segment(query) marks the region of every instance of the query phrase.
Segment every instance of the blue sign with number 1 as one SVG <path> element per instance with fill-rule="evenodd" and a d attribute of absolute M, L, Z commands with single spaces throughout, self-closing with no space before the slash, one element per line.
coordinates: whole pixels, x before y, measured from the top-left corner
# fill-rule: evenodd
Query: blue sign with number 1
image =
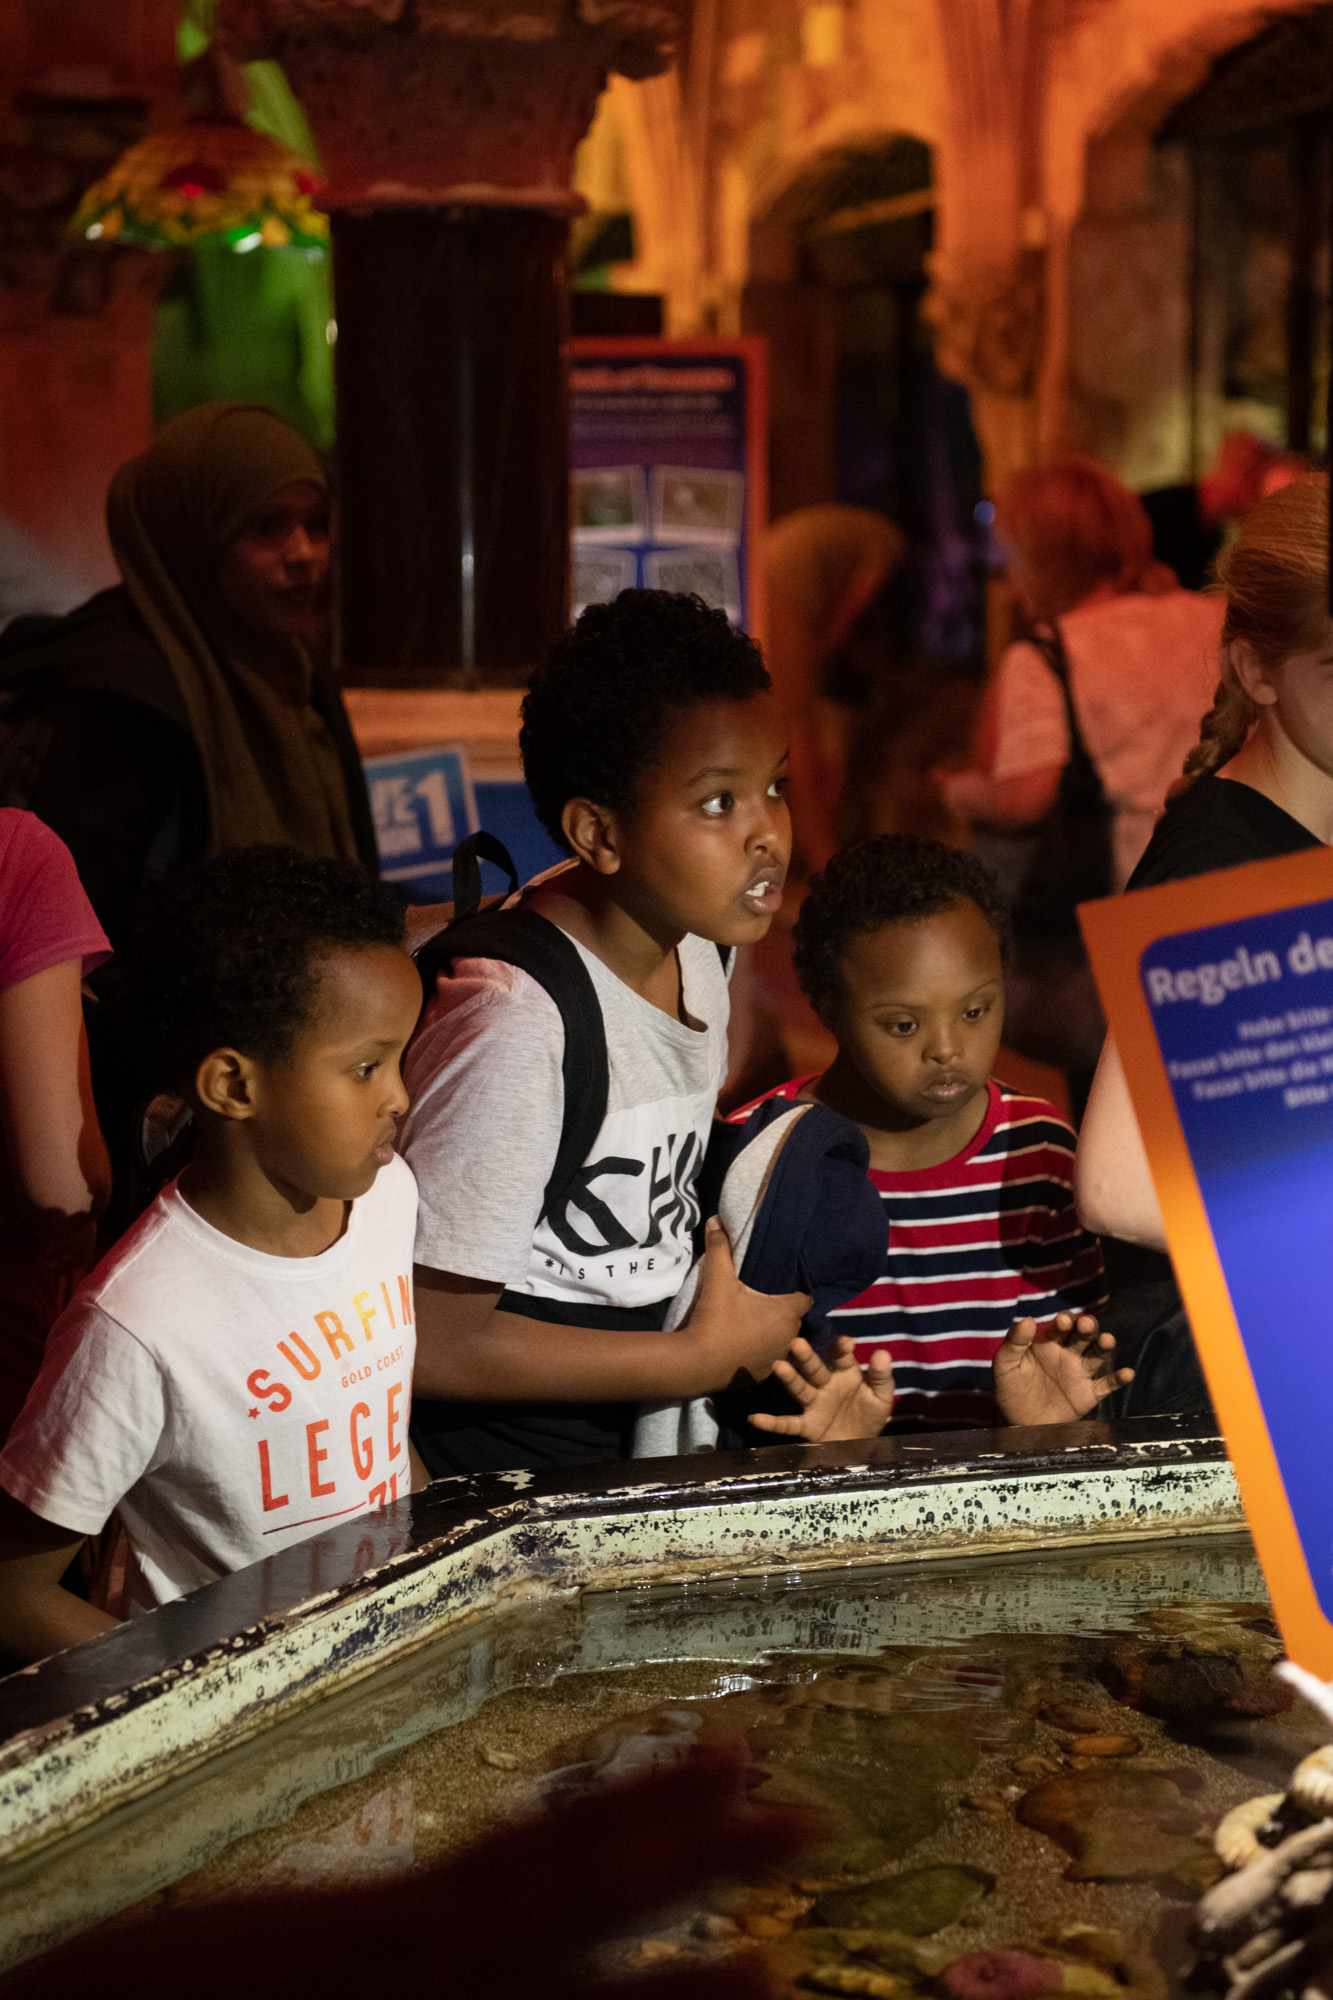
<path fill-rule="evenodd" d="M 419 892 L 447 898 L 451 893 L 451 866 L 454 847 L 480 825 L 466 750 L 463 746 L 441 746 L 413 752 L 373 757 L 364 764 L 383 879 L 412 884 Z"/>

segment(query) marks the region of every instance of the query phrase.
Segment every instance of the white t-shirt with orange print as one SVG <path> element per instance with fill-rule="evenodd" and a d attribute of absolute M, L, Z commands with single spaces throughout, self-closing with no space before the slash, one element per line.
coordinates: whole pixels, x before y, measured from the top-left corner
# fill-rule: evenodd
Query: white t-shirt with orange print
<path fill-rule="evenodd" d="M 38 1515 L 81 1536 L 100 1533 L 114 1510 L 128 1544 L 123 1577 L 104 1607 L 122 1617 L 174 1598 L 317 1532 L 327 1524 L 408 1494 L 411 1484 L 407 1435 L 415 1344 L 412 1273 L 417 1198 L 411 1170 L 396 1156 L 352 1208 L 342 1237 L 319 1257 L 283 1258 L 251 1249 L 220 1233 L 195 1213 L 173 1182 L 97 1268 L 51 1331 L 43 1367 L 0 1458 L 0 1485 Z"/>

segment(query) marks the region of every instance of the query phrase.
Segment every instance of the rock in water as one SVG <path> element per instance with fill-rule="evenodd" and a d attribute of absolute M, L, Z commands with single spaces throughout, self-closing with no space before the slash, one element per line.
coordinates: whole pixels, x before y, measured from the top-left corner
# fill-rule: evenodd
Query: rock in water
<path fill-rule="evenodd" d="M 902 1982 L 892 1974 L 883 1973 L 868 1965 L 819 1965 L 803 1975 L 803 1983 L 817 1992 L 839 1995 L 867 1996 L 867 2000 L 898 2000 L 904 1991 Z"/>
<path fill-rule="evenodd" d="M 1128 1735 L 1102 1733 L 1075 1738 L 1068 1747 L 1072 1756 L 1095 1758 L 1111 1758 L 1135 1755 L 1140 1749 L 1141 1745 L 1139 1738 Z"/>
<path fill-rule="evenodd" d="M 951 1791 L 973 1770 L 980 1752 L 956 1717 L 866 1714 L 795 1705 L 746 1733 L 756 1764 L 768 1774 L 761 1798 L 813 1805 L 828 1828 L 803 1861 L 803 1873 L 811 1886 L 828 1889 L 885 1872 L 939 1827 L 948 1813 Z"/>
<path fill-rule="evenodd" d="M 1145 1879 L 1170 1872 L 1192 1858 L 1202 1816 L 1184 1797 L 1174 1780 L 1158 1774 L 1121 1767 L 1108 1760 L 1043 1783 L 1027 1793 L 1017 1809 L 1018 1821 L 1055 1841 L 1073 1857 L 1066 1876 L 1072 1881 Z"/>
<path fill-rule="evenodd" d="M 1271 1631 L 1238 1606 L 1233 1617 L 1226 1616 L 1227 1607 L 1167 1607 L 1155 1621 L 1158 1636 L 1145 1642 L 1142 1637 L 1120 1638 L 1109 1646 L 1099 1666 L 1098 1674 L 1118 1700 L 1175 1724 L 1208 1723 L 1228 1716 L 1276 1714 L 1290 1705 L 1291 1691 L 1273 1679 L 1271 1670 L 1282 1649 Z"/>
<path fill-rule="evenodd" d="M 817 1902 L 812 1919 L 818 1925 L 859 1929 L 896 1931 L 911 1937 L 925 1937 L 955 1921 L 969 1905 L 995 1888 L 995 1877 L 981 1869 L 962 1865 L 941 1865 L 921 1869 L 826 1894 Z"/>

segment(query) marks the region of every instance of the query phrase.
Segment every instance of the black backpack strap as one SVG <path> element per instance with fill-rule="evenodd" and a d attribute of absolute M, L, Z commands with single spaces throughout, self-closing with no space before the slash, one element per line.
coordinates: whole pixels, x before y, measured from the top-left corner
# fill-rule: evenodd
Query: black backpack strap
<path fill-rule="evenodd" d="M 552 922 L 532 911 L 521 907 L 507 910 L 492 909 L 463 918 L 425 941 L 415 957 L 428 996 L 434 991 L 436 976 L 459 958 L 489 958 L 518 967 L 537 981 L 556 1004 L 564 1030 L 563 1073 L 564 1101 L 562 1128 L 555 1161 L 544 1192 L 542 1216 L 558 1207 L 591 1152 L 606 1115 L 609 1086 L 609 1068 L 604 1022 L 593 982 L 572 940 Z"/>
<path fill-rule="evenodd" d="M 1111 894 L 1115 880 L 1113 825 L 1114 813 L 1099 771 L 1083 737 L 1073 699 L 1069 658 L 1057 624 L 1036 630 L 1030 641 L 1048 665 L 1060 688 L 1068 724 L 1069 754 L 1061 771 L 1054 802 L 1037 829 L 1031 858 L 1013 906 L 1015 934 L 1020 944 L 1056 946 L 1082 963 L 1083 947 L 1076 914 L 1078 904 Z"/>
<path fill-rule="evenodd" d="M 488 860 L 508 873 L 510 884 L 508 895 L 517 894 L 520 885 L 515 865 L 506 847 L 493 835 L 482 829 L 468 836 L 455 847 L 452 859 L 452 877 L 455 924 L 470 918 L 479 910 L 482 891 L 480 865 L 482 859 Z"/>
<path fill-rule="evenodd" d="M 1098 880 L 1086 888 L 1083 899 L 1110 894 L 1114 884 L 1114 869 L 1111 857 L 1110 828 L 1113 811 L 1099 771 L 1083 735 L 1073 699 L 1071 666 L 1058 621 L 1036 631 L 1032 641 L 1050 668 L 1062 692 L 1071 749 L 1060 779 L 1061 806 L 1066 816 L 1073 813 L 1089 821 L 1100 819 L 1105 822 L 1106 859 Z"/>
<path fill-rule="evenodd" d="M 1054 621 L 1048 625 L 1037 628 L 1028 641 L 1041 655 L 1059 685 L 1064 704 L 1070 743 L 1069 762 L 1080 768 L 1087 767 L 1095 773 L 1096 768 L 1083 735 L 1073 698 L 1071 669 L 1067 651 L 1058 622 Z M 1099 775 L 1095 780 L 1100 789 L 1101 782 Z"/>

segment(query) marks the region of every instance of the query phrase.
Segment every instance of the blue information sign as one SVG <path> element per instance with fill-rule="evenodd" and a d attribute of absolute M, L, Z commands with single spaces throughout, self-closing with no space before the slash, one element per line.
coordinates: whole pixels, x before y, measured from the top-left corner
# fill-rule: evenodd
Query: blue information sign
<path fill-rule="evenodd" d="M 452 899 L 452 854 L 457 843 L 482 826 L 508 848 L 521 884 L 566 858 L 538 821 L 522 779 L 473 780 L 464 746 L 444 746 L 366 759 L 365 767 L 383 879 L 406 884 L 421 903 Z M 507 886 L 504 871 L 482 862 L 483 893 L 499 892 Z"/>
<path fill-rule="evenodd" d="M 443 746 L 367 759 L 364 765 L 382 873 L 385 880 L 407 883 L 425 899 L 446 899 L 452 895 L 452 857 L 455 845 L 480 826 L 476 799 L 464 746 Z"/>
<path fill-rule="evenodd" d="M 1333 1231 L 1333 850 L 1319 847 L 1086 905 L 1080 914 L 1104 1006 L 1147 1152 L 1176 1276 L 1288 1652 L 1303 1667 L 1333 1679 L 1333 1481 L 1329 1476 L 1329 1422 L 1333 1407 Z"/>
<path fill-rule="evenodd" d="M 570 343 L 572 610 L 575 617 L 590 603 L 611 601 L 624 588 L 645 587 L 696 594 L 748 630 L 763 630 L 752 544 L 766 514 L 767 343 L 757 336 L 728 340 L 585 338 Z"/>
<path fill-rule="evenodd" d="M 1328 1320 L 1333 1258 L 1333 904 L 1325 901 L 1161 938 L 1141 955 L 1140 977 L 1203 1202 L 1318 1599 L 1327 1617 L 1333 1618 L 1333 1483 L 1329 1477 L 1329 1412 L 1333 1410 L 1333 1347 Z"/>

